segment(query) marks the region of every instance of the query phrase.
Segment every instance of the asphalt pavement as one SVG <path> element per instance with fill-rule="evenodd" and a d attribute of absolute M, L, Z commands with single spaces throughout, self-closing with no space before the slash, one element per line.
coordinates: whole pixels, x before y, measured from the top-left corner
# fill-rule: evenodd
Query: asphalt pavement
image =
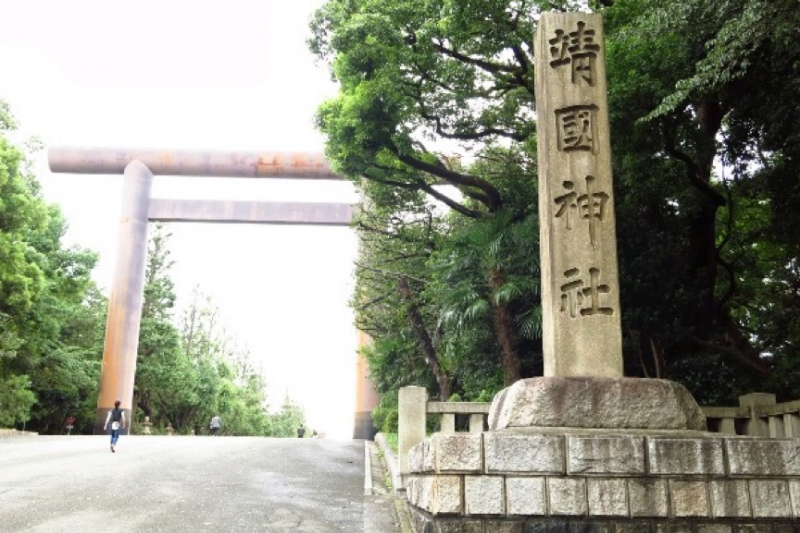
<path fill-rule="evenodd" d="M 319 439 L 280 439 L 237 437 L 121 436 L 116 453 L 111 453 L 106 436 L 0 437 L 0 533 L 249 533 L 331 533 L 336 532 L 395 533 L 399 530 L 392 515 L 393 502 L 388 495 L 364 496 L 364 441 L 338 441 Z"/>

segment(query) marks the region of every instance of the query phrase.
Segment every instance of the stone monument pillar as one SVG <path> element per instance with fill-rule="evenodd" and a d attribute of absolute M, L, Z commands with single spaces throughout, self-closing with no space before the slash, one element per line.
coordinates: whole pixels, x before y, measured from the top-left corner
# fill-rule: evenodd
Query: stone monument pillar
<path fill-rule="evenodd" d="M 609 127 L 602 18 L 598 15 L 579 15 L 568 13 L 549 13 L 540 18 L 535 43 L 537 131 L 538 149 L 544 376 L 596 376 L 619 377 L 623 376 L 618 276 Z"/>

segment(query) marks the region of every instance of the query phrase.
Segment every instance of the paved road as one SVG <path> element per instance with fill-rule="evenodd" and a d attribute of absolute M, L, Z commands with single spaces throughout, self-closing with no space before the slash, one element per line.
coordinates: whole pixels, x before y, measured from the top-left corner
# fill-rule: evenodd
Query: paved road
<path fill-rule="evenodd" d="M 117 453 L 110 454 L 107 437 L 74 436 L 70 437 L 22 437 L 0 438 L 0 533 L 224 533 L 322 533 L 343 532 L 392 533 L 396 531 L 389 509 L 392 502 L 385 498 L 364 496 L 364 441 L 344 441 L 219 437 L 121 437 Z"/>

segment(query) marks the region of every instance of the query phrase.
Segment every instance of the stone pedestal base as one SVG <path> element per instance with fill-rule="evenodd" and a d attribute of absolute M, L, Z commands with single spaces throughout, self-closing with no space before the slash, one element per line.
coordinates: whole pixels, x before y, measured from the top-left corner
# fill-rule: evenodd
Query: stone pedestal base
<path fill-rule="evenodd" d="M 638 429 L 706 430 L 705 418 L 695 400 L 685 387 L 675 382 L 657 379 L 586 377 L 540 377 L 521 380 L 497 394 L 493 402 L 489 418 L 489 428 L 493 430 L 520 427 L 548 427 Z"/>
<path fill-rule="evenodd" d="M 672 431 L 594 430 L 529 428 L 517 430 L 492 431 L 481 434 L 435 435 L 413 448 L 409 456 L 410 474 L 407 480 L 407 493 L 416 533 L 491 533 L 604 532 L 785 533 L 800 531 L 800 439 L 772 439 Z"/>

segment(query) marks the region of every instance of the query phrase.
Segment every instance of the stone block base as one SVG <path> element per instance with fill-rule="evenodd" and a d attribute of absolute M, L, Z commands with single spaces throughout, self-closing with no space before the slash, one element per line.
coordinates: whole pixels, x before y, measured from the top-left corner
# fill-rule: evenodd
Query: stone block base
<path fill-rule="evenodd" d="M 742 521 L 697 519 L 693 520 L 647 519 L 575 519 L 553 518 L 503 519 L 489 518 L 448 518 L 438 517 L 413 508 L 410 514 L 412 528 L 415 533 L 800 533 L 800 525 L 797 521 L 773 520 Z"/>
<path fill-rule="evenodd" d="M 622 533 L 800 533 L 800 439 L 777 439 L 670 431 L 656 432 L 542 428 L 491 431 L 480 434 L 436 434 L 418 445 L 409 452 L 410 474 L 406 481 L 408 501 L 415 515 L 415 533 L 575 533 L 584 532 Z"/>

